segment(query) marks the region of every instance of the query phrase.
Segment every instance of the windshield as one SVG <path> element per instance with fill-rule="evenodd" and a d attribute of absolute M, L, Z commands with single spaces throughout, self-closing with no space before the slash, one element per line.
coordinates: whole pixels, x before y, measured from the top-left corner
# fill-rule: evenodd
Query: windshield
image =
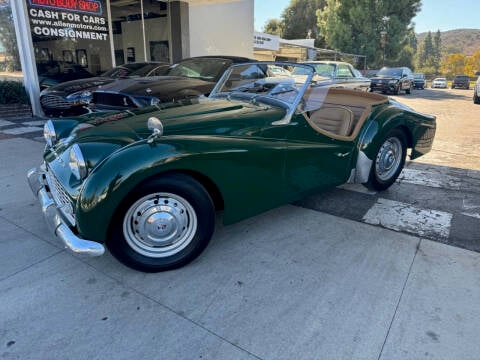
<path fill-rule="evenodd" d="M 400 77 L 402 74 L 402 69 L 394 68 L 383 68 L 376 74 L 378 75 L 382 75 L 395 76 Z"/>
<path fill-rule="evenodd" d="M 417 79 L 424 79 L 424 74 L 414 74 L 414 78 Z"/>
<path fill-rule="evenodd" d="M 188 59 L 174 65 L 168 70 L 167 75 L 172 76 L 177 76 L 193 78 L 197 78 L 209 81 L 217 81 L 226 69 L 232 62 L 231 60 L 218 58 L 198 58 L 196 59 Z"/>
<path fill-rule="evenodd" d="M 334 75 L 336 66 L 334 65 L 336 64 L 324 63 L 307 63 L 312 66 L 313 66 L 317 75 L 332 78 Z M 305 75 L 308 73 L 308 69 L 307 69 L 300 67 L 296 67 L 292 73 L 292 75 Z"/>
<path fill-rule="evenodd" d="M 128 77 L 137 76 L 147 76 L 150 72 L 161 64 L 153 63 L 131 63 L 129 64 L 124 64 L 116 67 L 103 73 L 102 76 L 116 78 Z"/>
<path fill-rule="evenodd" d="M 282 103 L 289 107 L 298 104 L 303 93 L 310 83 L 314 73 L 312 67 L 304 65 L 291 63 L 259 63 L 250 63 L 233 66 L 227 71 L 211 93 L 210 97 L 226 97 L 229 99 L 239 99 L 248 100 L 254 103 L 259 102 L 270 103 L 273 101 L 277 103 Z M 302 76 L 294 76 L 293 74 L 306 74 Z M 292 76 L 285 76 L 290 72 Z M 279 71 L 280 67 L 284 71 Z"/>

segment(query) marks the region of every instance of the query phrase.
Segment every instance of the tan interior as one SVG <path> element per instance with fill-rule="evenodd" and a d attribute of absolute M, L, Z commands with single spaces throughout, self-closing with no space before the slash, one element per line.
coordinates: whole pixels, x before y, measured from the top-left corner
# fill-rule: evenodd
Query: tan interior
<path fill-rule="evenodd" d="M 347 141 L 352 140 L 357 136 L 360 129 L 371 110 L 372 106 L 387 102 L 389 97 L 378 94 L 356 91 L 358 90 L 343 89 L 320 87 L 311 87 L 306 91 L 304 96 L 305 102 L 304 106 L 306 111 L 303 113 L 308 123 L 317 131 L 325 134 L 331 137 Z"/>

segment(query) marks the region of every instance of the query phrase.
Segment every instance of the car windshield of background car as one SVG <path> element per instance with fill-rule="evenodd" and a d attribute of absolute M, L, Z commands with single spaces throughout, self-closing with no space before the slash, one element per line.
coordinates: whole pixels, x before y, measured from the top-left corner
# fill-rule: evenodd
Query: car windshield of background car
<path fill-rule="evenodd" d="M 310 65 L 314 67 L 317 75 L 332 78 L 335 72 L 335 65 L 333 64 L 321 63 L 307 63 Z M 292 71 L 292 75 L 307 75 L 308 71 L 309 70 L 301 67 L 297 67 Z"/>
<path fill-rule="evenodd" d="M 393 76 L 400 77 L 402 74 L 402 70 L 400 69 L 382 69 L 376 74 L 378 75 L 382 75 Z"/>
<path fill-rule="evenodd" d="M 167 71 L 167 75 L 172 76 L 177 76 L 193 78 L 199 78 L 203 80 L 212 81 L 216 81 L 222 74 L 224 70 L 232 61 L 221 59 L 211 59 L 190 59 L 174 65 Z"/>

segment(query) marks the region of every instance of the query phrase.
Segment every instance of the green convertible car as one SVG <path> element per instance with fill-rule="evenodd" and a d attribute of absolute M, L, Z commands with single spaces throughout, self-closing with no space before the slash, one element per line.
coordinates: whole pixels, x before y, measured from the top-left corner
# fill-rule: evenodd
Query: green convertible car
<path fill-rule="evenodd" d="M 50 120 L 46 123 L 44 133 L 47 144 L 42 165 L 27 172 L 30 186 L 40 201 L 44 215 L 52 231 L 71 251 L 92 256 L 102 255 L 106 248 L 119 260 L 131 268 L 151 272 L 181 267 L 196 258 L 208 244 L 214 232 L 216 210 L 223 210 L 223 222 L 229 224 L 301 198 L 310 193 L 327 189 L 348 182 L 361 183 L 372 189 L 383 190 L 393 184 L 404 166 L 407 150 L 411 149 L 410 158 L 415 159 L 431 150 L 436 128 L 436 117 L 419 113 L 383 95 L 338 88 L 319 86 L 313 81 L 314 69 L 307 64 L 258 62 L 235 65 L 228 69 L 209 96 L 184 103 L 168 103 L 129 111 Z M 291 71 L 303 66 L 304 77 L 272 77 L 269 66 L 279 66 Z"/>

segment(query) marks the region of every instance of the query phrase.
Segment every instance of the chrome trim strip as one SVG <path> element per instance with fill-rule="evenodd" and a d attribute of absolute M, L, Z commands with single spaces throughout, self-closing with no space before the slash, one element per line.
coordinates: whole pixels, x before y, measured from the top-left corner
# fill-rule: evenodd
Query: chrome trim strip
<path fill-rule="evenodd" d="M 45 171 L 45 167 L 43 167 L 30 169 L 27 173 L 27 179 L 34 195 L 38 197 L 42 210 L 43 215 L 48 227 L 53 234 L 61 240 L 67 249 L 77 254 L 88 256 L 100 256 L 104 254 L 106 248 L 102 244 L 89 240 L 83 239 L 75 235 L 65 222 L 60 214 L 60 210 L 55 203 L 50 193 L 46 190 L 44 181 Z"/>

